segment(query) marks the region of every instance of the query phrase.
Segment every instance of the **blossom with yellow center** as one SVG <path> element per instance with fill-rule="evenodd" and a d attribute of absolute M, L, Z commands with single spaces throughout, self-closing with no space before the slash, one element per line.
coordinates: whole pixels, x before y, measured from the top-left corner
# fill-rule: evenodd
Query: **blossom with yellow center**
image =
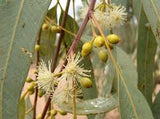
<path fill-rule="evenodd" d="M 120 6 L 112 5 L 111 6 L 109 10 L 109 17 L 111 24 L 110 22 L 111 28 L 118 27 L 124 24 L 124 23 L 127 19 L 126 20 L 127 16 L 127 15 L 126 11 L 125 13 L 126 9 L 124 6 L 118 5 Z"/>
<path fill-rule="evenodd" d="M 48 61 L 48 66 L 47 68 L 47 64 L 42 60 L 39 65 L 38 68 L 38 72 L 36 84 L 38 85 L 38 88 L 44 90 L 46 93 L 47 94 L 53 93 L 54 91 L 54 81 L 56 80 L 54 76 L 54 73 L 51 73 L 51 61 Z"/>
<path fill-rule="evenodd" d="M 94 15 L 98 22 L 101 28 L 104 29 L 109 30 L 113 28 L 117 28 L 122 25 L 123 25 L 126 20 L 127 16 L 126 9 L 124 6 L 120 5 L 108 4 L 104 2 L 100 3 L 99 3 L 94 6 L 96 6 L 94 10 Z M 81 7 L 79 11 L 80 13 L 80 17 L 83 18 L 85 17 L 87 13 L 88 7 L 86 4 L 82 9 Z"/>
<path fill-rule="evenodd" d="M 79 66 L 80 62 L 81 62 L 82 58 L 80 58 L 80 53 L 76 54 L 78 55 L 72 54 L 74 55 L 69 55 L 67 58 L 67 62 L 68 60 L 67 64 L 62 72 L 62 76 L 58 78 L 59 81 L 64 80 L 70 81 L 69 82 L 74 80 L 78 82 L 80 82 L 79 79 L 83 77 L 91 77 L 89 76 L 91 75 L 87 74 L 91 72 L 91 70 L 88 70 L 84 69 L 83 65 Z"/>

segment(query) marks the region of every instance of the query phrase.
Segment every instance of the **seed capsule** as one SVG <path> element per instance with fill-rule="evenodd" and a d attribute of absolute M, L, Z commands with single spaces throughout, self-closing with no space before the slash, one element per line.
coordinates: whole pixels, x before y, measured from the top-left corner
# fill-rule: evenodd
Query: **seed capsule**
<path fill-rule="evenodd" d="M 29 78 L 26 79 L 27 84 L 28 83 L 30 83 L 34 80 L 33 79 L 29 77 Z"/>
<path fill-rule="evenodd" d="M 108 41 L 113 44 L 117 44 L 120 40 L 118 36 L 115 34 L 111 34 L 107 36 Z"/>
<path fill-rule="evenodd" d="M 82 49 L 86 54 L 90 53 L 92 49 L 92 44 L 89 42 L 85 42 L 87 43 L 83 44 Z"/>
<path fill-rule="evenodd" d="M 43 90 L 41 89 L 39 89 L 38 92 L 38 96 L 41 97 L 45 94 Z"/>
<path fill-rule="evenodd" d="M 82 57 L 86 57 L 89 53 L 84 52 L 83 48 L 81 51 L 81 55 Z"/>
<path fill-rule="evenodd" d="M 106 62 L 108 59 L 108 55 L 106 51 L 104 50 L 100 50 L 98 54 L 100 60 L 104 62 Z"/>
<path fill-rule="evenodd" d="M 102 47 L 104 43 L 104 38 L 101 36 L 96 36 L 96 38 L 94 40 L 93 45 L 96 47 Z"/>
<path fill-rule="evenodd" d="M 61 110 L 57 111 L 62 115 L 66 115 L 68 113 L 65 111 Z"/>
<path fill-rule="evenodd" d="M 42 30 L 47 30 L 49 27 L 49 25 L 45 23 L 43 23 L 42 28 Z"/>
<path fill-rule="evenodd" d="M 52 109 L 50 113 L 51 113 L 51 116 L 53 116 L 57 115 L 57 111 L 54 109 Z"/>
<path fill-rule="evenodd" d="M 43 114 L 38 114 L 36 119 L 41 119 L 42 115 Z"/>
<path fill-rule="evenodd" d="M 34 88 L 36 84 L 33 82 L 31 84 L 27 89 L 27 91 L 32 91 L 30 92 L 34 91 Z"/>
<path fill-rule="evenodd" d="M 39 51 L 40 47 L 40 45 L 35 45 L 35 51 Z"/>
<path fill-rule="evenodd" d="M 52 27 L 51 25 L 51 31 L 54 32 L 58 32 L 58 30 L 57 26 L 53 25 Z"/>
<path fill-rule="evenodd" d="M 34 90 L 30 91 L 28 91 L 28 94 L 31 95 L 34 93 Z"/>
<path fill-rule="evenodd" d="M 80 83 L 82 87 L 87 88 L 91 88 L 92 86 L 92 80 L 91 82 L 90 78 L 84 77 L 80 79 Z"/>

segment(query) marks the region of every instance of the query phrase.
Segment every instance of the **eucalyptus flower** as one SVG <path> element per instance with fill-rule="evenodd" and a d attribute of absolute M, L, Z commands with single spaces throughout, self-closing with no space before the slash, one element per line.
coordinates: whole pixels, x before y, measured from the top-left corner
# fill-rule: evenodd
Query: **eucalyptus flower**
<path fill-rule="evenodd" d="M 94 10 L 94 13 L 95 17 L 97 20 L 102 29 L 110 30 L 110 29 L 119 27 L 119 26 L 123 25 L 126 20 L 127 16 L 126 9 L 124 6 L 120 5 L 118 5 L 118 6 L 113 3 L 114 4 L 108 4 L 105 2 L 101 2 L 103 3 L 99 3 L 94 6 L 96 6 Z M 87 13 L 88 9 L 88 7 L 86 4 L 82 9 L 81 7 L 79 11 L 80 13 L 80 17 L 83 18 L 84 18 Z"/>
<path fill-rule="evenodd" d="M 80 65 L 80 63 L 82 60 L 82 58 L 80 58 L 80 53 L 76 54 L 78 55 L 72 54 L 74 55 L 69 55 L 67 58 L 67 64 L 62 72 L 61 78 L 60 76 L 58 79 L 59 81 L 64 80 L 68 81 L 66 82 L 71 82 L 71 84 L 74 79 L 76 82 L 80 82 L 80 79 L 83 77 L 91 77 L 89 76 L 91 75 L 87 74 L 91 72 L 91 70 L 86 70 L 83 66 L 83 64 Z"/>
<path fill-rule="evenodd" d="M 112 5 L 111 4 L 111 8 L 109 10 L 109 16 L 108 16 L 110 20 L 110 22 L 111 28 L 118 27 L 124 24 L 124 23 L 127 19 L 126 20 L 127 16 L 126 9 L 124 6 L 118 5 L 120 6 Z"/>
<path fill-rule="evenodd" d="M 38 79 L 36 82 L 38 86 L 38 88 L 43 90 L 48 94 L 52 93 L 53 91 L 54 93 L 54 87 L 55 89 L 54 84 L 55 80 L 56 80 L 54 76 L 54 73 L 51 73 L 51 61 L 48 61 L 48 67 L 47 64 L 42 60 L 39 65 L 38 68 L 37 80 Z"/>

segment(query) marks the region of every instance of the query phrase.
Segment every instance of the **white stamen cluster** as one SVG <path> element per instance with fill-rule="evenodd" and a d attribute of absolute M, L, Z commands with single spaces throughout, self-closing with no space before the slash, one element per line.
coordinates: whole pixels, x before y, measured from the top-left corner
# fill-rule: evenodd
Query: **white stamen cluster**
<path fill-rule="evenodd" d="M 72 84 L 68 87 L 68 91 L 73 88 L 72 85 L 74 79 L 76 83 L 81 81 L 79 79 L 83 77 L 90 77 L 90 75 L 86 73 L 90 73 L 90 70 L 85 70 L 83 67 L 83 65 L 79 66 L 79 62 L 80 63 L 82 59 L 81 60 L 79 52 L 76 56 L 75 54 L 71 56 L 70 54 L 67 59 L 68 63 L 67 64 L 62 72 L 60 72 L 61 76 L 59 78 L 54 76 L 56 76 L 56 74 L 55 73 L 51 73 L 51 63 L 49 60 L 48 64 L 48 68 L 45 62 L 43 61 L 41 61 L 39 66 L 38 67 L 38 73 L 37 78 L 38 80 L 36 82 L 38 86 L 38 88 L 44 90 L 47 94 L 51 94 L 53 93 L 55 89 L 54 84 L 55 81 L 61 81 L 66 80 L 67 84 Z"/>
<path fill-rule="evenodd" d="M 38 73 L 37 77 L 38 75 L 37 79 L 38 79 L 36 82 L 38 86 L 38 88 L 43 90 L 48 94 L 49 94 L 54 91 L 54 83 L 53 85 L 54 81 L 55 80 L 56 80 L 54 76 L 54 73 L 51 73 L 51 61 L 48 61 L 48 68 L 45 62 L 43 61 L 41 61 L 38 67 Z"/>
<path fill-rule="evenodd" d="M 85 70 L 83 67 L 83 65 L 79 66 L 79 62 L 80 63 L 82 59 L 81 60 L 80 55 L 79 52 L 76 56 L 75 54 L 71 56 L 72 55 L 68 56 L 67 61 L 68 61 L 67 65 L 66 65 L 64 70 L 62 71 L 63 73 L 61 77 L 57 79 L 60 80 L 64 80 L 71 81 L 75 80 L 79 82 L 79 79 L 83 77 L 90 77 L 90 75 L 86 74 L 92 71 L 88 70 Z"/>
<path fill-rule="evenodd" d="M 107 5 L 107 2 L 106 4 L 106 9 L 105 11 L 100 9 L 97 8 L 99 7 L 96 7 L 95 11 L 94 9 L 94 14 L 97 20 L 101 27 L 102 28 L 108 30 L 112 29 L 113 28 L 117 28 L 122 25 L 123 25 L 126 20 L 127 16 L 126 9 L 125 7 L 121 5 L 117 6 L 113 4 Z M 79 10 L 80 14 L 80 17 L 83 18 L 84 18 L 88 10 L 88 6 L 85 6 Z M 101 4 L 97 5 L 96 6 L 100 6 Z"/>

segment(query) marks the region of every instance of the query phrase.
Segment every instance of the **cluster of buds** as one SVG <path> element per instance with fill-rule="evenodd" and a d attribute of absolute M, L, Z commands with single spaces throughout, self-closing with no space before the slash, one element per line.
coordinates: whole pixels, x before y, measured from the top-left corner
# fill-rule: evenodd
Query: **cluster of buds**
<path fill-rule="evenodd" d="M 116 44 L 120 41 L 119 37 L 115 34 L 111 34 L 107 36 L 105 37 L 107 38 L 105 38 L 101 36 L 97 36 L 90 41 L 83 44 L 81 52 L 82 57 L 85 57 L 91 53 L 93 46 L 96 48 L 99 48 L 104 46 L 107 50 L 107 44 L 111 50 L 112 49 L 113 49 L 114 44 Z M 107 53 L 104 49 L 100 49 L 98 54 L 99 58 L 102 62 L 106 62 L 108 58 L 108 54 Z"/>

